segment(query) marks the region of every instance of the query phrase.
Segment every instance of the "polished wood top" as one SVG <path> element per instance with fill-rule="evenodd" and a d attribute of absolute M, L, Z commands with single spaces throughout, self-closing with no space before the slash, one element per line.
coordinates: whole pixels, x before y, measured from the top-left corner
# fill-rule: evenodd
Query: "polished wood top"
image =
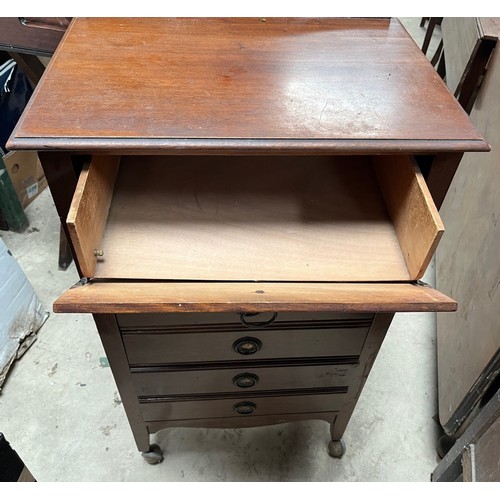
<path fill-rule="evenodd" d="M 487 145 L 420 50 L 397 20 L 382 19 L 200 18 L 79 18 L 72 22 L 32 100 L 21 119 L 8 146 L 13 149 L 72 149 L 137 151 L 240 152 L 301 151 L 338 152 L 485 150 Z"/>

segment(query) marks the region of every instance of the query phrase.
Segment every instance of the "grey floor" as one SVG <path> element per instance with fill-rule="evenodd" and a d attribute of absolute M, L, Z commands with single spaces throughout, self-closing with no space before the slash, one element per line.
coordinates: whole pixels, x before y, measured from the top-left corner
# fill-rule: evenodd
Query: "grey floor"
<path fill-rule="evenodd" d="M 111 371 L 103 362 L 105 355 L 92 319 L 87 315 L 52 314 L 40 331 L 38 339 L 13 368 L 0 395 L 0 429 L 39 481 L 427 481 L 438 462 L 435 448 L 439 430 L 433 418 L 437 412 L 435 315 L 428 313 L 397 314 L 384 343 L 345 434 L 347 453 L 341 460 L 331 459 L 327 453 L 329 434 L 328 424 L 320 420 L 241 430 L 173 429 L 160 431 L 154 439 L 165 450 L 165 462 L 156 466 L 147 465 L 137 451 Z M 54 300 L 79 279 L 73 265 L 66 271 L 58 271 L 57 264 L 59 229 L 58 220 L 49 191 L 45 190 L 26 210 L 31 226 L 24 234 L 0 231 L 0 236 L 16 258 L 49 311 Z M 402 19 L 420 45 L 424 31 L 418 27 L 418 19 Z M 433 282 L 432 266 L 425 277 L 428 282 Z"/>

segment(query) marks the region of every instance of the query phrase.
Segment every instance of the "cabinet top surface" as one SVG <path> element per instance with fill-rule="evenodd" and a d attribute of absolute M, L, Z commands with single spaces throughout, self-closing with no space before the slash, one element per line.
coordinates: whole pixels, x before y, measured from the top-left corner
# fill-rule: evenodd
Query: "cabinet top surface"
<path fill-rule="evenodd" d="M 202 18 L 106 18 L 78 18 L 73 21 L 7 145 L 13 149 L 33 149 L 146 150 L 159 149 L 218 150 L 256 147 L 265 150 L 291 147 L 296 149 L 321 147 L 332 150 L 400 151 L 485 150 L 487 145 L 420 50 L 397 20 L 380 19 Z"/>

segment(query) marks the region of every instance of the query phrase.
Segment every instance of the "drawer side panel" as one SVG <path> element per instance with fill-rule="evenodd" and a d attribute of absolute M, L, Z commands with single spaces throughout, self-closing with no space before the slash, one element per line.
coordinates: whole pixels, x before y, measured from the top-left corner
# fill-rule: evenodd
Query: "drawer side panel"
<path fill-rule="evenodd" d="M 67 225 L 83 277 L 93 277 L 97 266 L 98 256 L 94 254 L 101 249 L 101 242 L 103 238 L 107 222 L 120 160 L 120 156 L 94 156 L 89 166 L 85 167 L 81 172 L 68 214 Z"/>

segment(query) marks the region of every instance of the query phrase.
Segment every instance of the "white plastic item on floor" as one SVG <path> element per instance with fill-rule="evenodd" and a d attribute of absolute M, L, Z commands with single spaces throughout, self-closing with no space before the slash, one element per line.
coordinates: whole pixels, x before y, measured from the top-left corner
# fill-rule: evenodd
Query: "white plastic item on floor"
<path fill-rule="evenodd" d="M 29 281 L 15 259 L 2 240 L 0 238 L 0 391 L 8 372 L 15 360 L 21 357 L 35 340 L 38 331 L 45 321 L 48 315 Z"/>

